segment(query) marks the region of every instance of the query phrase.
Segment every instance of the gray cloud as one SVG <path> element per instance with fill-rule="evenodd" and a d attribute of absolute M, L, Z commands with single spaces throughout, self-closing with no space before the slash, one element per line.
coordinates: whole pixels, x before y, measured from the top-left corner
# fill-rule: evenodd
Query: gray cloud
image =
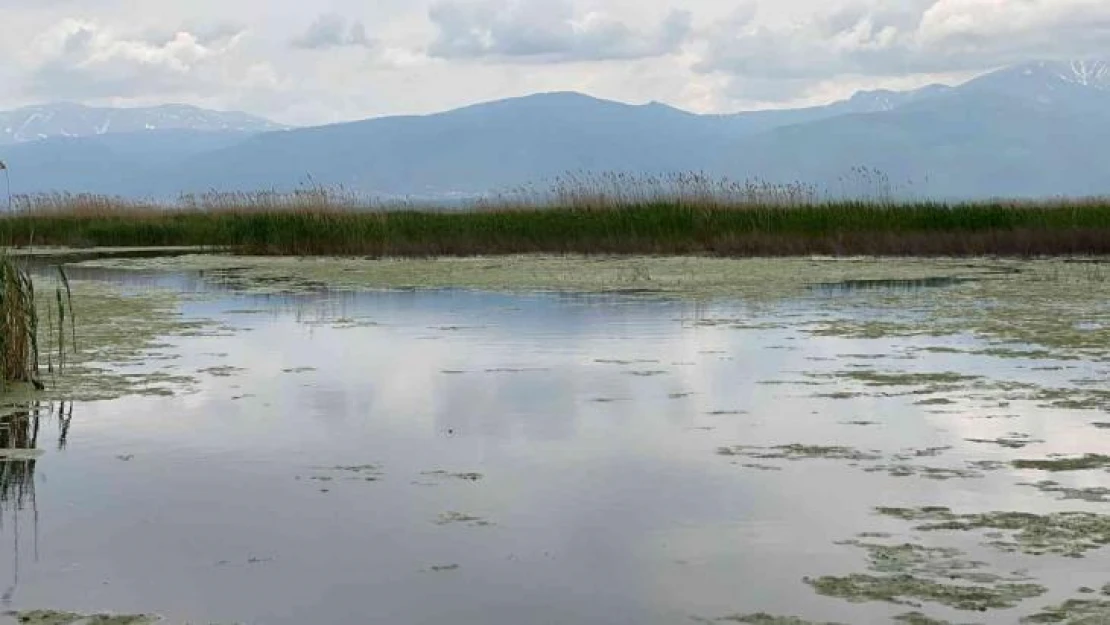
<path fill-rule="evenodd" d="M 445 0 L 432 5 L 427 15 L 438 32 L 428 51 L 430 56 L 448 59 L 498 58 L 532 62 L 560 62 L 650 58 L 677 52 L 691 32 L 691 15 L 684 11 L 672 11 L 653 32 L 638 32 L 617 19 L 595 13 L 579 15 L 568 0 L 557 0 L 541 3 L 507 0 L 482 0 L 478 2 L 461 2 Z"/>
<path fill-rule="evenodd" d="M 330 13 L 319 16 L 307 29 L 304 33 L 291 42 L 294 47 L 302 49 L 313 49 L 317 50 L 344 47 L 374 47 L 374 42 L 368 37 L 364 24 L 359 21 L 348 22 L 345 18 L 338 14 Z"/>

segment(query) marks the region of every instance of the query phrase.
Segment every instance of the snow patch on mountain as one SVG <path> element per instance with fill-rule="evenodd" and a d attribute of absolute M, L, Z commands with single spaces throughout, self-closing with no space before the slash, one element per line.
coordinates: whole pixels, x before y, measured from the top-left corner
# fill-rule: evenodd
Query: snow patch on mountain
<path fill-rule="evenodd" d="M 9 111 L 0 111 L 0 144 L 15 144 L 57 137 L 77 138 L 117 133 L 146 132 L 160 130 L 189 130 L 207 132 L 229 132 L 256 133 L 284 129 L 286 127 L 263 118 L 239 112 L 214 111 L 185 105 L 167 105 L 144 108 L 100 108 L 68 103 L 58 103 L 24 107 Z"/>

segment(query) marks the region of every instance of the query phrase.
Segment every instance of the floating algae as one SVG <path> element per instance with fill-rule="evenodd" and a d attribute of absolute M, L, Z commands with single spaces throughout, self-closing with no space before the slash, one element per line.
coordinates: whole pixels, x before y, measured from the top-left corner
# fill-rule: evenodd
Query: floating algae
<path fill-rule="evenodd" d="M 876 601 L 918 607 L 924 602 L 944 605 L 955 609 L 982 611 L 994 608 L 1010 608 L 1024 600 L 1044 594 L 1048 590 L 1040 585 L 1026 582 L 1024 577 L 998 575 L 984 570 L 985 563 L 962 559 L 960 550 L 908 544 L 888 545 L 849 541 L 841 544 L 857 546 L 868 551 L 869 569 L 873 574 L 852 574 L 845 576 L 826 576 L 803 580 L 819 594 L 843 599 L 855 603 Z"/>
<path fill-rule="evenodd" d="M 1062 623 L 1069 625 L 1104 625 L 1110 622 L 1110 600 L 1094 599 L 1069 599 L 1062 604 L 1044 608 L 1039 612 L 1021 619 L 1021 623 L 1025 624 Z"/>
<path fill-rule="evenodd" d="M 1087 454 L 1079 457 L 1068 457 L 1041 459 L 1019 459 L 1012 462 L 1013 467 L 1020 469 L 1028 469 L 1052 472 L 1058 472 L 1081 471 L 1099 469 L 1110 469 L 1110 456 L 1099 454 Z"/>
<path fill-rule="evenodd" d="M 1020 449 L 1032 444 L 1037 444 L 1044 443 L 1044 440 L 1032 438 L 1029 434 L 1021 433 L 1008 433 L 1007 435 L 991 439 L 969 438 L 965 441 L 982 444 L 992 444 L 1011 449 Z"/>
<path fill-rule="evenodd" d="M 1060 512 L 1041 515 L 1022 512 L 995 512 L 975 514 L 956 514 L 946 507 L 896 508 L 876 508 L 879 514 L 909 521 L 926 522 L 916 526 L 918 531 L 953 531 L 996 530 L 998 537 L 984 544 L 1006 552 L 1019 552 L 1029 555 L 1055 554 L 1071 557 L 1081 557 L 1087 552 L 1110 544 L 1110 516 L 1086 512 Z"/>
<path fill-rule="evenodd" d="M 908 625 L 956 625 L 948 621 L 930 617 L 920 612 L 915 611 L 895 616 L 893 620 L 898 623 L 904 623 Z"/>
<path fill-rule="evenodd" d="M 442 470 L 436 470 L 421 472 L 422 476 L 441 478 L 447 479 L 447 478 L 465 481 L 476 482 L 482 480 L 484 476 L 480 473 L 474 472 L 462 472 L 454 473 Z"/>
<path fill-rule="evenodd" d="M 872 465 L 864 469 L 867 473 L 884 472 L 894 477 L 907 477 L 916 476 L 939 481 L 944 481 L 952 479 L 971 479 L 982 478 L 983 474 L 977 470 L 951 467 L 939 467 L 905 464 Z"/>
<path fill-rule="evenodd" d="M 826 459 L 859 461 L 879 459 L 883 457 L 876 452 L 868 452 L 844 446 L 829 446 L 794 444 L 772 447 L 736 446 L 719 448 L 717 454 L 725 456 L 736 456 L 757 459 L 780 459 L 794 461 L 810 459 Z"/>
<path fill-rule="evenodd" d="M 1044 480 L 1036 483 L 1024 483 L 1020 485 L 1034 487 L 1046 493 L 1057 494 L 1060 500 L 1080 500 L 1101 503 L 1110 503 L 1110 488 L 1100 487 L 1075 488 L 1063 486 L 1057 482 L 1048 480 Z"/>
<path fill-rule="evenodd" d="M 314 467 L 315 470 L 323 473 L 307 478 L 312 481 L 323 482 L 329 482 L 339 479 L 346 481 L 377 482 L 384 477 L 383 467 L 378 464 L 341 466 L 327 467 Z"/>
<path fill-rule="evenodd" d="M 47 610 L 33 610 L 31 611 L 15 612 L 9 613 L 20 625 L 152 625 L 159 622 L 161 618 L 151 615 L 115 615 L 105 614 L 85 615 L 76 613 Z"/>
<path fill-rule="evenodd" d="M 224 365 L 225 366 L 215 366 L 197 370 L 197 373 L 202 373 L 217 377 L 230 377 L 246 371 L 245 369 L 237 367 Z"/>
<path fill-rule="evenodd" d="M 481 517 L 453 511 L 449 511 L 438 516 L 435 522 L 438 525 L 465 524 L 474 527 L 483 527 L 492 526 L 493 523 Z"/>
<path fill-rule="evenodd" d="M 876 601 L 919 607 L 921 602 L 935 603 L 962 610 L 984 611 L 988 609 L 1011 608 L 1023 601 L 1044 594 L 1048 589 L 1037 584 L 1023 583 L 1008 583 L 988 585 L 969 585 L 945 583 L 906 574 L 883 576 L 863 574 L 853 574 L 842 577 L 828 576 L 805 580 L 818 594 L 840 598 L 855 603 Z"/>
<path fill-rule="evenodd" d="M 735 623 L 747 625 L 844 625 L 839 623 L 811 621 L 789 616 L 776 616 L 765 613 L 757 613 L 744 615 L 739 614 L 709 619 L 705 618 L 694 618 L 693 621 L 707 625 L 717 623 Z"/>

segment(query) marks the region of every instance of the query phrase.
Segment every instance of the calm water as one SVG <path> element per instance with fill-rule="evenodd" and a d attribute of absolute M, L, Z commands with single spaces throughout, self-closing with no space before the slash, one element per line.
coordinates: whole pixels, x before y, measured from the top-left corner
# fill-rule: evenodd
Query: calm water
<path fill-rule="evenodd" d="M 848 370 L 989 374 L 989 379 L 1060 384 L 1106 374 L 1106 363 L 1074 361 L 1055 371 L 1038 370 L 1036 360 L 918 351 L 925 346 L 967 347 L 972 338 L 854 339 L 812 336 L 804 323 L 822 317 L 825 298 L 855 296 L 822 288 L 806 298 L 752 309 L 743 302 L 694 303 L 629 297 L 489 294 L 455 291 L 346 293 L 267 297 L 212 292 L 182 305 L 189 317 L 216 319 L 235 329 L 217 336 L 171 338 L 166 352 L 180 357 L 148 365 L 197 378 L 174 397 L 134 397 L 65 407 L 66 418 L 42 415 L 32 487 L 0 504 L 0 589 L 7 609 L 45 608 L 159 613 L 174 621 L 272 624 L 427 623 L 675 623 L 758 611 L 856 623 L 880 623 L 910 608 L 818 596 L 802 578 L 867 571 L 864 552 L 838 543 L 864 531 L 885 531 L 926 543 L 952 537 L 915 534 L 901 521 L 875 516 L 874 506 L 946 505 L 958 510 L 1104 510 L 1106 504 L 1063 500 L 1019 484 L 1032 477 L 1006 468 L 946 481 L 865 471 L 842 459 L 756 460 L 718 455 L 721 446 L 842 445 L 887 455 L 952 446 L 927 464 L 963 468 L 970 461 L 1106 450 L 1110 432 L 1091 429 L 1092 413 L 960 395 L 948 406 L 915 405 L 919 397 L 870 388 L 855 398 L 816 397 L 845 387 L 818 376 Z M 1026 569 L 1053 592 L 1014 611 L 970 615 L 928 605 L 929 613 L 968 621 L 1007 623 L 1084 585 L 1103 585 L 1104 553 L 1082 559 L 975 552 L 1002 570 Z M 186 276 L 129 277 L 132 288 L 155 284 L 204 293 L 204 281 Z M 1019 451 L 970 441 L 1014 432 L 1044 441 Z M 1100 472 L 1083 476 L 1085 486 L 1110 485 Z M 962 548 L 977 550 L 977 540 L 956 538 Z"/>

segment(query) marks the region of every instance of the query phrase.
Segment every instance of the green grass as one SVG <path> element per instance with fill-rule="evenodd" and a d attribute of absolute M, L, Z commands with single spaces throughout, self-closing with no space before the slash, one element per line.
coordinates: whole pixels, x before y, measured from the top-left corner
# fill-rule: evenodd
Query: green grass
<path fill-rule="evenodd" d="M 311 197 L 284 203 L 251 201 L 251 196 L 236 195 L 217 204 L 167 208 L 96 198 L 54 198 L 48 208 L 30 206 L 0 220 L 0 240 L 15 245 L 40 244 L 70 246 L 219 246 L 254 254 L 412 256 L 536 253 L 701 254 L 729 256 L 822 254 L 839 255 L 1011 255 L 1110 254 L 1110 199 L 1035 203 L 1004 201 L 960 204 L 859 201 L 772 203 L 719 201 L 709 197 L 616 201 L 597 196 L 573 198 L 565 204 L 481 205 L 466 211 L 434 209 L 373 210 L 356 204 L 314 203 Z"/>

